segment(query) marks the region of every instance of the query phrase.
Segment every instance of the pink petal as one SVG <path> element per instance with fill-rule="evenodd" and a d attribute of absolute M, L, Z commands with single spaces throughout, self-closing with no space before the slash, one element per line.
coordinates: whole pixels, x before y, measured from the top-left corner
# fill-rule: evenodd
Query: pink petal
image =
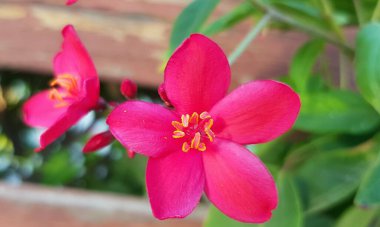
<path fill-rule="evenodd" d="M 229 139 L 241 144 L 251 144 L 267 142 L 279 136 L 289 130 L 295 122 L 300 109 L 300 100 L 298 95 L 287 85 L 275 81 L 267 80 L 253 82 L 243 85 L 235 90 L 214 106 L 210 112 L 211 116 L 215 119 L 215 123 L 213 129 L 216 132 L 218 137 Z"/>
<path fill-rule="evenodd" d="M 35 150 L 38 152 L 42 150 L 57 139 L 62 135 L 82 117 L 88 112 L 88 109 L 84 109 L 83 107 L 83 103 L 79 102 L 78 102 L 68 107 L 67 112 L 64 114 L 53 124 L 41 135 L 40 140 L 40 147 Z"/>
<path fill-rule="evenodd" d="M 127 149 L 148 156 L 157 156 L 165 152 L 176 150 L 181 148 L 179 141 L 172 138 L 172 134 L 175 129 L 170 123 L 178 118 L 173 112 L 157 104 L 148 103 L 137 101 L 129 101 L 120 105 L 113 110 L 108 117 L 107 120 L 110 130 L 117 140 L 121 142 Z"/>
<path fill-rule="evenodd" d="M 203 161 L 205 170 L 206 184 L 205 191 L 209 199 L 217 208 L 230 217 L 239 221 L 254 223 L 261 223 L 270 219 L 272 210 L 276 208 L 278 199 L 275 183 L 270 173 L 259 159 L 244 147 L 232 142 L 225 140 L 218 139 L 213 143 L 208 145 L 207 149 L 203 154 Z"/>
<path fill-rule="evenodd" d="M 57 103 L 49 98 L 49 90 L 45 90 L 34 95 L 25 102 L 22 109 L 24 122 L 30 126 L 35 127 L 49 127 L 61 117 L 67 111 L 68 107 L 58 107 L 60 108 L 54 107 Z"/>
<path fill-rule="evenodd" d="M 78 1 L 79 0 L 67 0 L 66 5 L 71 5 Z"/>
<path fill-rule="evenodd" d="M 82 82 L 82 80 L 93 78 L 96 82 L 93 92 L 95 93 L 99 93 L 99 81 L 95 67 L 87 51 L 81 42 L 73 26 L 72 25 L 68 25 L 62 30 L 62 34 L 64 39 L 61 51 L 55 56 L 54 61 L 54 70 L 56 75 L 65 74 L 70 74 L 78 78 L 79 82 Z"/>
<path fill-rule="evenodd" d="M 230 83 L 230 69 L 228 61 L 221 48 L 214 42 L 205 36 L 198 34 L 193 34 L 177 49 L 168 62 L 165 71 L 165 75 L 164 88 L 171 103 L 177 110 L 180 114 L 188 113 L 208 111 L 213 105 L 225 96 Z"/>
<path fill-rule="evenodd" d="M 200 153 L 192 152 L 184 153 L 179 149 L 166 156 L 158 158 L 150 158 L 147 165 L 146 179 L 147 181 L 147 189 L 154 216 L 159 219 L 176 218 L 181 218 L 185 217 L 192 212 L 200 200 L 203 190 L 205 181 L 202 161 Z"/>

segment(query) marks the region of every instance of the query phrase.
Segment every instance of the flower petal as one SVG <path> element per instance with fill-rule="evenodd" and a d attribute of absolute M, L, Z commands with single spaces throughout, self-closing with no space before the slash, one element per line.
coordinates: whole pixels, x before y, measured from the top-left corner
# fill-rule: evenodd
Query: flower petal
<path fill-rule="evenodd" d="M 193 34 L 177 49 L 168 62 L 165 71 L 165 76 L 164 87 L 171 104 L 175 107 L 178 112 L 182 114 L 207 111 L 217 102 L 225 96 L 230 83 L 230 69 L 228 61 L 221 48 L 214 42 L 205 36 L 198 34 Z"/>
<path fill-rule="evenodd" d="M 287 85 L 275 81 L 267 80 L 253 82 L 243 85 L 235 90 L 215 105 L 210 112 L 211 116 L 215 119 L 215 123 L 213 129 L 217 136 L 223 138 L 232 140 L 240 144 L 251 144 L 267 142 L 281 135 L 291 128 L 297 118 L 300 108 L 300 100 L 298 95 Z"/>
<path fill-rule="evenodd" d="M 49 127 L 61 117 L 67 111 L 68 107 L 56 107 L 57 103 L 50 99 L 49 98 L 49 90 L 45 90 L 35 94 L 24 103 L 22 111 L 23 113 L 23 118 L 24 122 L 30 126 L 35 127 Z"/>
<path fill-rule="evenodd" d="M 171 124 L 172 121 L 178 118 L 173 112 L 157 104 L 148 103 L 139 101 L 128 101 L 115 108 L 110 114 L 107 119 L 107 123 L 110 128 L 110 130 L 117 140 L 121 142 L 126 148 L 135 152 L 149 156 L 157 156 L 163 153 L 175 150 L 180 149 L 179 141 L 172 138 L 172 134 L 175 128 Z"/>
<path fill-rule="evenodd" d="M 196 151 L 186 153 L 178 149 L 178 151 L 173 152 L 164 157 L 156 158 L 150 158 L 148 162 L 146 175 L 147 185 L 147 189 L 154 216 L 159 219 L 176 218 L 181 218 L 185 217 L 192 212 L 200 200 L 203 191 L 205 180 L 201 155 Z"/>
<path fill-rule="evenodd" d="M 83 80 L 93 78 L 96 80 L 96 84 L 97 88 L 92 89 L 94 93 L 99 93 L 99 81 L 95 67 L 87 51 L 81 42 L 73 26 L 72 25 L 68 25 L 62 30 L 62 34 L 64 39 L 61 51 L 55 56 L 54 61 L 54 71 L 56 75 L 66 74 L 70 74 L 78 78 L 79 83 Z"/>
<path fill-rule="evenodd" d="M 38 152 L 42 150 L 47 146 L 53 142 L 66 132 L 72 126 L 77 122 L 88 112 L 88 109 L 84 109 L 83 106 L 84 106 L 82 102 L 78 102 L 69 106 L 65 114 L 64 114 L 41 135 L 40 140 L 40 147 L 35 150 Z"/>
<path fill-rule="evenodd" d="M 76 2 L 78 1 L 76 0 L 67 0 L 66 5 L 71 5 L 75 3 Z"/>
<path fill-rule="evenodd" d="M 245 148 L 233 142 L 225 140 L 218 139 L 213 143 L 208 145 L 207 149 L 203 154 L 203 158 L 206 181 L 205 191 L 210 201 L 225 214 L 232 218 L 242 222 L 261 223 L 270 219 L 272 210 L 276 208 L 278 199 L 275 183 L 271 175 L 261 161 L 255 155 L 251 153 Z"/>

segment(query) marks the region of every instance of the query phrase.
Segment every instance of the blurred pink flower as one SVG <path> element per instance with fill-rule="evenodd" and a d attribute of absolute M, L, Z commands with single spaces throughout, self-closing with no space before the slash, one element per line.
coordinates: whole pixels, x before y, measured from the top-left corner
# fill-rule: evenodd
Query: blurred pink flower
<path fill-rule="evenodd" d="M 299 96 L 287 85 L 269 80 L 251 82 L 241 86 L 227 95 L 227 91 L 230 84 L 230 68 L 226 57 L 218 45 L 203 35 L 195 34 L 190 36 L 175 52 L 170 59 L 165 70 L 165 80 L 162 88 L 174 109 L 167 109 L 160 105 L 137 101 L 129 101 L 115 108 L 108 117 L 107 121 L 114 136 L 127 148 L 149 157 L 146 175 L 148 193 L 154 215 L 160 219 L 185 217 L 192 211 L 200 200 L 203 190 L 212 203 L 228 216 L 242 222 L 262 223 L 270 219 L 272 210 L 276 208 L 278 199 L 275 183 L 271 175 L 259 158 L 246 149 L 243 145 L 261 143 L 272 140 L 289 130 L 296 120 L 300 107 Z"/>
<path fill-rule="evenodd" d="M 64 39 L 61 51 L 55 57 L 53 62 L 55 78 L 50 83 L 51 88 L 40 92 L 32 96 L 23 106 L 23 118 L 26 124 L 33 127 L 42 127 L 46 129 L 40 138 L 40 147 L 35 150 L 40 151 L 59 137 L 73 125 L 82 117 L 97 106 L 99 98 L 99 81 L 96 70 L 90 57 L 85 48 L 82 44 L 73 26 L 69 25 L 62 30 L 62 34 Z"/>
<path fill-rule="evenodd" d="M 66 5 L 71 5 L 77 2 L 79 0 L 67 0 Z"/>

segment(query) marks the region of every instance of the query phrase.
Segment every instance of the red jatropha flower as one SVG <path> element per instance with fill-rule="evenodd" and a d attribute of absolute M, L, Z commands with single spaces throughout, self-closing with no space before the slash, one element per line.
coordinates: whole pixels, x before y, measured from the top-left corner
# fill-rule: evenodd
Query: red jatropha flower
<path fill-rule="evenodd" d="M 113 135 L 127 148 L 149 157 L 146 175 L 147 189 L 154 215 L 160 219 L 185 217 L 195 208 L 204 190 L 211 202 L 224 213 L 230 217 L 243 222 L 261 223 L 270 219 L 272 210 L 277 206 L 278 198 L 274 180 L 264 165 L 257 157 L 244 147 L 244 145 L 262 143 L 272 140 L 290 129 L 297 117 L 300 107 L 299 96 L 287 85 L 269 80 L 258 81 L 244 84 L 226 96 L 230 81 L 230 69 L 227 58 L 217 44 L 204 36 L 196 34 L 189 37 L 176 51 L 170 59 L 165 70 L 164 90 L 174 110 L 168 109 L 160 105 L 137 101 L 130 101 L 120 105 L 112 111 L 107 120 Z"/>
<path fill-rule="evenodd" d="M 91 59 L 72 26 L 68 25 L 61 31 L 64 39 L 61 51 L 55 57 L 53 63 L 55 77 L 50 84 L 51 88 L 40 92 L 31 97 L 23 106 L 23 118 L 26 124 L 33 127 L 42 127 L 47 128 L 40 138 L 40 147 L 35 151 L 40 151 L 59 137 L 73 125 L 82 117 L 97 106 L 99 98 L 99 81 L 96 70 Z"/>
<path fill-rule="evenodd" d="M 67 0 L 66 5 L 71 5 L 77 2 L 79 0 Z"/>

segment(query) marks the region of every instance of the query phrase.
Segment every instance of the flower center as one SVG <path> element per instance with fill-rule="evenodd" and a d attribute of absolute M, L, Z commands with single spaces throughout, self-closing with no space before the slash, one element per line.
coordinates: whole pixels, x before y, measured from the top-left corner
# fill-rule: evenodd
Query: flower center
<path fill-rule="evenodd" d="M 55 106 L 56 107 L 64 107 L 68 105 L 69 105 L 70 101 L 76 97 L 77 97 L 78 93 L 78 86 L 76 78 L 73 75 L 69 74 L 63 74 L 59 75 L 53 80 L 50 83 L 51 88 L 49 94 L 49 99 L 53 100 L 57 102 Z"/>
<path fill-rule="evenodd" d="M 173 138 L 177 139 L 182 138 L 186 140 L 182 146 L 182 151 L 187 153 L 190 149 L 194 149 L 200 151 L 206 151 L 206 146 L 205 141 L 209 140 L 210 142 L 214 142 L 215 135 L 211 128 L 213 125 L 213 120 L 208 112 L 202 112 L 199 116 L 199 114 L 195 112 L 190 116 L 189 114 L 185 114 L 181 116 L 181 122 L 177 121 L 172 121 L 172 125 L 174 126 L 175 130 L 173 133 Z"/>

